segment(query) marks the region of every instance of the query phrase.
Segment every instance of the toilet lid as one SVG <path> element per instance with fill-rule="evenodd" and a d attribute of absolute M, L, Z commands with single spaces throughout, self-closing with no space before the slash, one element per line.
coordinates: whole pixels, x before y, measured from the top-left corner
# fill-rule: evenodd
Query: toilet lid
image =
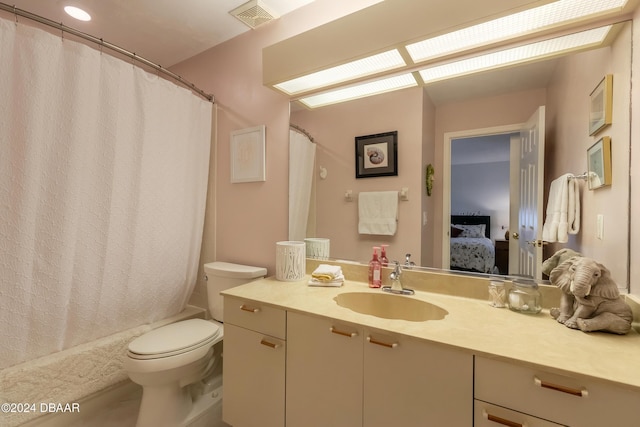
<path fill-rule="evenodd" d="M 212 341 L 220 334 L 220 327 L 215 323 L 201 319 L 189 319 L 164 326 L 149 332 L 133 340 L 128 346 L 129 352 L 135 355 L 159 357 L 178 354 L 200 346 Z"/>

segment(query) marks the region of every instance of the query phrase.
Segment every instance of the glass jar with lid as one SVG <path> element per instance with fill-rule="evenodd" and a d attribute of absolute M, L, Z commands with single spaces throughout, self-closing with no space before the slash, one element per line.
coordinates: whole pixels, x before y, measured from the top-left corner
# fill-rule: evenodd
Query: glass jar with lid
<path fill-rule="evenodd" d="M 489 300 L 490 305 L 497 308 L 506 307 L 506 292 L 503 279 L 498 278 L 494 277 L 490 277 L 490 281 L 488 286 Z"/>
<path fill-rule="evenodd" d="M 532 280 L 522 279 L 514 279 L 508 295 L 508 304 L 510 309 L 517 312 L 529 314 L 534 314 L 539 313 L 542 309 L 541 295 L 536 282 Z"/>

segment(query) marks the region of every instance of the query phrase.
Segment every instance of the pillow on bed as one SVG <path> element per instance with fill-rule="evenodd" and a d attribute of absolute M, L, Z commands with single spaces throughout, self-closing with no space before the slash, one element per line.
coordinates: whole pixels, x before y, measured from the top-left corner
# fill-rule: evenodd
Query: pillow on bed
<path fill-rule="evenodd" d="M 457 237 L 478 238 L 485 237 L 485 230 L 486 224 L 468 225 L 456 224 L 452 227 L 458 228 L 462 230 Z"/>
<path fill-rule="evenodd" d="M 460 237 L 460 235 L 464 230 L 454 225 L 452 225 L 450 231 L 450 236 L 454 238 L 459 237 Z"/>

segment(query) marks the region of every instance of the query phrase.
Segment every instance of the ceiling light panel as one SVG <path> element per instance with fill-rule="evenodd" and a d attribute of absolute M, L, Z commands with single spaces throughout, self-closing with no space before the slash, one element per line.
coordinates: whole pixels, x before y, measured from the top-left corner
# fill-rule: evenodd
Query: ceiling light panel
<path fill-rule="evenodd" d="M 368 76 L 379 72 L 392 70 L 407 65 L 396 48 L 386 52 L 327 69 L 274 85 L 273 86 L 290 95 L 301 93 L 354 79 Z"/>
<path fill-rule="evenodd" d="M 552 56 L 590 46 L 598 46 L 603 42 L 612 26 L 607 26 L 547 40 L 472 58 L 432 67 L 419 71 L 425 84 L 449 78 L 502 67 L 530 61 Z"/>
<path fill-rule="evenodd" d="M 546 5 L 466 28 L 406 46 L 408 52 L 414 62 L 419 62 L 481 46 L 505 39 L 519 36 L 564 22 L 602 13 L 624 7 L 628 0 L 561 0 Z"/>
<path fill-rule="evenodd" d="M 311 108 L 319 107 L 346 101 L 362 98 L 369 96 L 406 88 L 413 87 L 418 85 L 415 79 L 411 73 L 400 75 L 354 86 L 307 97 L 300 99 L 300 102 Z"/>

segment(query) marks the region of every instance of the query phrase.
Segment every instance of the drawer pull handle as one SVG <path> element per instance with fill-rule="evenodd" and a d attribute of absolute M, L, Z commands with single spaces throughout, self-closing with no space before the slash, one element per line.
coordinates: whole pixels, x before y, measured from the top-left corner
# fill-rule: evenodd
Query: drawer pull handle
<path fill-rule="evenodd" d="M 486 410 L 483 410 L 483 414 L 484 418 L 495 423 L 510 427 L 526 427 L 526 424 L 523 424 L 511 421 L 488 413 L 487 414 Z"/>
<path fill-rule="evenodd" d="M 371 343 L 389 348 L 396 348 L 398 347 L 398 343 L 396 342 L 392 343 L 388 343 L 381 341 L 375 339 L 370 336 L 368 336 L 367 339 L 367 341 Z"/>
<path fill-rule="evenodd" d="M 270 342 L 265 339 L 262 339 L 260 343 L 261 344 L 265 346 L 269 347 L 273 349 L 276 349 L 280 347 L 280 344 Z"/>
<path fill-rule="evenodd" d="M 577 389 L 561 385 L 555 384 L 540 380 L 538 377 L 534 377 L 535 385 L 540 387 L 558 391 L 580 397 L 588 397 L 588 391 L 585 389 Z"/>
<path fill-rule="evenodd" d="M 332 326 L 332 327 L 329 328 L 330 332 L 336 334 L 352 338 L 357 336 L 358 335 L 357 332 L 349 332 L 341 331 L 337 329 Z"/>
<path fill-rule="evenodd" d="M 260 311 L 260 309 L 258 308 L 253 308 L 244 304 L 240 306 L 240 308 L 241 310 L 253 313 L 256 313 Z"/>

